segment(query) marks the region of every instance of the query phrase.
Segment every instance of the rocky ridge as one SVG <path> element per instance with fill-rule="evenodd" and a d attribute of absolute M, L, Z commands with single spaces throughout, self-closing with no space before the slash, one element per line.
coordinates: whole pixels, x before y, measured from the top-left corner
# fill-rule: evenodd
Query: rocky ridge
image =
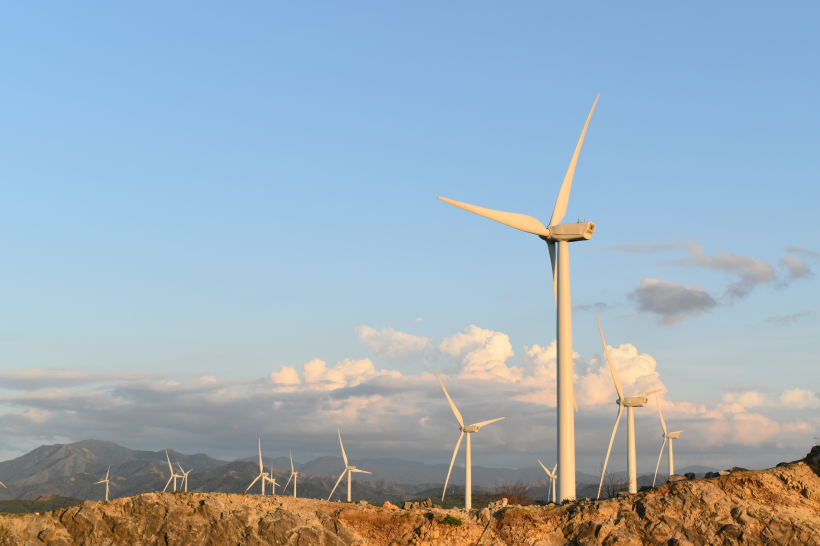
<path fill-rule="evenodd" d="M 19 516 L 0 516 L 0 545 L 173 545 L 393 545 L 473 546 L 486 539 L 486 545 L 561 546 L 565 544 L 617 545 L 820 545 L 820 447 L 803 460 L 766 470 L 740 471 L 717 477 L 679 481 L 635 495 L 626 495 L 603 501 L 584 501 L 557 506 L 535 507 L 506 506 L 496 509 L 488 523 L 489 510 L 443 510 L 426 507 L 407 510 L 279 496 L 262 496 L 212 493 L 151 493 L 104 503 L 88 501 L 73 507 L 52 512 Z"/>

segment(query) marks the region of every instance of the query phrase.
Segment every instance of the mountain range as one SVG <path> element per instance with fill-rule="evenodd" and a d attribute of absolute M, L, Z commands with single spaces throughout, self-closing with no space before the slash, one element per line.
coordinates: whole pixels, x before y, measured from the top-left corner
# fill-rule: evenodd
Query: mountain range
<path fill-rule="evenodd" d="M 170 475 L 165 452 L 134 450 L 108 441 L 84 440 L 76 443 L 41 446 L 23 456 L 0 463 L 0 481 L 8 487 L 0 490 L 0 500 L 15 499 L 29 499 L 45 494 L 94 500 L 104 499 L 104 487 L 96 484 L 110 467 L 111 484 L 110 499 L 164 489 Z M 374 473 L 359 475 L 353 483 L 353 497 L 374 502 L 399 502 L 405 499 L 440 496 L 448 468 L 447 464 L 428 464 L 393 458 L 351 460 L 350 464 Z M 188 455 L 168 448 L 168 455 L 178 471 L 177 462 L 187 471 L 192 469 L 189 479 L 189 491 L 242 493 L 259 473 L 258 459 L 233 461 L 218 460 L 203 454 Z M 473 484 L 476 489 L 491 490 L 499 485 L 523 483 L 535 498 L 546 498 L 549 485 L 540 466 L 516 469 L 473 466 Z M 303 463 L 293 463 L 298 475 L 298 493 L 300 497 L 327 498 L 344 464 L 341 458 L 325 456 Z M 290 473 L 290 458 L 263 458 L 267 471 L 271 471 L 278 484 L 277 493 L 281 493 Z M 599 477 L 579 471 L 576 475 L 579 496 L 596 496 Z M 464 467 L 454 467 L 447 493 L 463 493 Z M 700 474 L 714 469 L 706 467 L 680 468 L 680 474 L 690 471 Z M 653 476 L 640 476 L 638 485 L 651 485 Z M 260 487 L 257 481 L 253 493 L 258 493 Z M 659 475 L 659 484 L 667 478 Z M 292 495 L 292 485 L 287 492 Z"/>

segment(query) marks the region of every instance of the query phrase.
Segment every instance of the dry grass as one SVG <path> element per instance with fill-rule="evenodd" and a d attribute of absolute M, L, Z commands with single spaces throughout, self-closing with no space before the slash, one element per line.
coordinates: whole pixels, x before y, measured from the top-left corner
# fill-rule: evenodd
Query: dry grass
<path fill-rule="evenodd" d="M 492 494 L 493 501 L 497 501 L 506 498 L 509 505 L 518 505 L 525 506 L 534 504 L 536 501 L 529 493 L 525 485 L 520 481 L 513 484 L 502 483 L 495 488 Z"/>

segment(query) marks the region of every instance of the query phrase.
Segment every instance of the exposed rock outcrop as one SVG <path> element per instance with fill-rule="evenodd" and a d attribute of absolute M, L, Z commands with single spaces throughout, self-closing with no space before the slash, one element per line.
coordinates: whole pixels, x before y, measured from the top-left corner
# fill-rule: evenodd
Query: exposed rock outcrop
<path fill-rule="evenodd" d="M 811 454 L 804 460 L 767 470 L 745 471 L 737 469 L 727 475 L 704 479 L 686 479 L 640 493 L 597 502 L 585 501 L 554 507 L 494 507 L 491 521 L 487 510 L 443 510 L 427 507 L 391 511 L 378 506 L 256 495 L 153 493 L 102 503 L 88 501 L 74 507 L 43 514 L 0 516 L 0 545 L 92 546 L 97 545 L 298 545 L 402 545 L 473 546 L 486 538 L 486 545 L 562 546 L 566 544 L 615 545 L 820 545 L 820 451 Z"/>

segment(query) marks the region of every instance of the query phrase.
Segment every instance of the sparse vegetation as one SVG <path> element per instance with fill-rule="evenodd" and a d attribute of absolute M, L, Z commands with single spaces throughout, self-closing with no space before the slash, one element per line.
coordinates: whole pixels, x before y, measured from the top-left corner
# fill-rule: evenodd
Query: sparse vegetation
<path fill-rule="evenodd" d="M 529 493 L 525 484 L 520 481 L 513 484 L 502 483 L 495 488 L 492 494 L 492 500 L 497 501 L 506 498 L 509 505 L 516 505 L 527 506 L 535 503 L 536 501 Z"/>
<path fill-rule="evenodd" d="M 627 476 L 619 472 L 613 472 L 607 471 L 604 477 L 601 489 L 601 498 L 615 498 L 619 492 L 628 490 Z M 603 463 L 601 466 L 601 472 L 603 472 Z"/>
<path fill-rule="evenodd" d="M 63 508 L 67 508 L 82 503 L 82 499 L 67 497 L 53 496 L 47 500 L 35 500 L 17 499 L 4 501 L 0 501 L 0 512 L 15 514 L 20 514 L 40 512 L 47 512 Z"/>
<path fill-rule="evenodd" d="M 448 525 L 456 527 L 460 527 L 464 523 L 462 519 L 451 515 L 446 515 L 440 522 L 441 524 Z"/>

